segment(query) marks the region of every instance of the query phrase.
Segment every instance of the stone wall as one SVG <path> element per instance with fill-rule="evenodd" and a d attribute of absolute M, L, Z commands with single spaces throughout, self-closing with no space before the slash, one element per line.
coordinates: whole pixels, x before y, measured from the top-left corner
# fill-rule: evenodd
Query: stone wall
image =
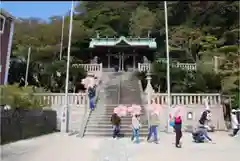
<path fill-rule="evenodd" d="M 198 122 L 201 116 L 201 115 L 205 108 L 204 105 L 185 105 L 183 106 L 184 111 L 183 120 L 183 127 L 184 131 L 188 131 L 198 126 L 199 122 Z M 212 115 L 210 125 L 215 127 L 215 130 L 222 131 L 222 130 L 226 130 L 226 127 L 223 115 L 223 109 L 221 105 L 212 105 L 211 107 L 210 105 L 210 109 L 212 113 Z M 160 117 L 161 122 L 160 127 L 161 131 L 167 130 L 166 129 L 167 121 L 169 114 L 168 116 L 168 111 L 167 106 L 163 106 L 162 109 Z M 187 114 L 191 113 L 193 117 L 191 118 L 193 119 L 188 119 Z"/>
<path fill-rule="evenodd" d="M 81 128 L 83 122 L 84 116 L 88 115 L 89 113 L 89 109 L 88 109 L 83 105 L 69 105 L 69 128 L 70 132 L 79 132 Z M 62 115 L 63 105 L 55 105 L 51 107 L 55 112 L 56 110 L 57 118 L 57 130 L 61 131 L 61 121 Z"/>
<path fill-rule="evenodd" d="M 200 119 L 201 115 L 205 108 L 205 106 L 201 104 L 194 104 L 190 105 L 182 105 L 184 108 L 183 125 L 183 129 L 187 131 L 191 129 L 197 127 L 199 119 Z M 219 104 L 215 104 L 217 105 L 210 105 L 210 109 L 212 113 L 211 123 L 210 124 L 215 127 L 215 130 L 227 130 L 226 125 L 224 119 L 223 106 Z M 166 131 L 168 118 L 169 116 L 169 112 L 166 105 L 162 105 L 162 108 L 160 116 L 160 131 Z M 141 95 L 143 104 L 146 109 L 147 106 L 147 93 L 146 95 L 142 89 L 141 91 Z M 186 118 L 189 113 L 192 113 L 193 118 L 191 120 Z M 139 82 L 139 87 L 142 88 L 142 85 L 140 79 Z"/>
<path fill-rule="evenodd" d="M 1 107 L 1 144 L 28 138 L 38 136 L 49 133 L 55 132 L 56 130 L 56 112 L 52 110 L 43 110 L 39 109 L 27 110 L 22 109 L 14 110 L 16 109 L 5 110 Z"/>

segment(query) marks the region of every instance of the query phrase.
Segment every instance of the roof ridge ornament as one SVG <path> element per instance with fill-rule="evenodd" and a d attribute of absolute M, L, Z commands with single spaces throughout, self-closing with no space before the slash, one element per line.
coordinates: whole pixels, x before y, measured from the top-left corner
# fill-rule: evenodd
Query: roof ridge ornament
<path fill-rule="evenodd" d="M 99 32 L 96 31 L 97 38 L 100 38 Z"/>
<path fill-rule="evenodd" d="M 148 32 L 148 38 L 150 38 L 151 31 L 149 29 Z"/>

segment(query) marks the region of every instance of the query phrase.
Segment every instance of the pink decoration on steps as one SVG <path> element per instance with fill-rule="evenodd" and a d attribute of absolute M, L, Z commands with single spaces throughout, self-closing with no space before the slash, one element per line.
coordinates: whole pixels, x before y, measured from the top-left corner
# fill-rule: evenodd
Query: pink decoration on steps
<path fill-rule="evenodd" d="M 127 107 L 123 105 L 120 105 L 114 108 L 114 114 L 115 112 L 118 116 L 122 117 L 127 115 Z"/>

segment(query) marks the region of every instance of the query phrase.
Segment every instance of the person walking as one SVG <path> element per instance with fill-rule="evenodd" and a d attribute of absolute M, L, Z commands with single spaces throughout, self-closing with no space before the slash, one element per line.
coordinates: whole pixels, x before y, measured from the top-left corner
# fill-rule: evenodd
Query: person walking
<path fill-rule="evenodd" d="M 154 111 L 150 117 L 150 126 L 148 135 L 147 140 L 149 142 L 152 135 L 154 135 L 154 141 L 157 145 L 159 143 L 158 141 L 158 137 L 157 133 L 158 127 L 160 123 L 159 117 L 159 113 L 155 112 Z"/>
<path fill-rule="evenodd" d="M 114 139 L 118 137 L 120 137 L 120 130 L 121 118 L 115 113 L 113 113 L 111 118 L 111 122 L 113 127 L 113 137 Z"/>
<path fill-rule="evenodd" d="M 231 113 L 231 123 L 233 131 L 232 135 L 233 137 L 236 136 L 239 130 L 239 123 L 237 117 L 237 112 L 234 108 Z"/>
<path fill-rule="evenodd" d="M 202 114 L 199 121 L 200 125 L 205 126 L 207 126 L 209 121 L 210 121 L 210 119 L 211 111 L 208 109 L 206 109 Z"/>
<path fill-rule="evenodd" d="M 209 137 L 208 132 L 208 131 L 210 128 L 208 124 L 210 122 L 211 112 L 209 109 L 206 109 L 202 114 L 200 118 L 199 123 L 200 124 L 198 128 L 201 129 L 201 130 L 205 137 L 209 142 L 213 143 L 211 138 Z"/>
<path fill-rule="evenodd" d="M 173 108 L 172 121 L 173 126 L 175 134 L 175 144 L 176 148 L 181 148 L 182 146 L 181 142 L 180 141 L 182 137 L 182 118 L 184 107 L 179 105 L 178 105 Z"/>
<path fill-rule="evenodd" d="M 181 148 L 181 144 L 180 141 L 182 137 L 182 116 L 180 114 L 180 109 L 178 109 L 174 116 L 174 122 L 175 138 L 175 145 L 177 148 Z"/>
<path fill-rule="evenodd" d="M 140 143 L 139 136 L 140 126 L 141 128 L 140 119 L 140 115 L 134 114 L 133 113 L 132 120 L 132 130 L 133 132 L 131 140 L 133 141 L 135 138 L 135 142 L 133 143 L 138 143 L 136 144 Z"/>
<path fill-rule="evenodd" d="M 94 85 L 93 87 L 89 87 L 88 90 L 89 104 L 91 111 L 93 111 L 95 107 L 95 102 L 96 88 Z"/>

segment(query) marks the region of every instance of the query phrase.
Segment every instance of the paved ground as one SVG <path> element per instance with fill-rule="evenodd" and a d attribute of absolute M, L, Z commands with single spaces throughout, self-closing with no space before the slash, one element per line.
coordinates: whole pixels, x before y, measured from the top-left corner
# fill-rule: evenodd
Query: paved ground
<path fill-rule="evenodd" d="M 125 138 L 117 140 L 113 140 L 112 138 L 78 138 L 75 136 L 69 136 L 65 134 L 57 133 L 54 134 L 48 135 L 32 139 L 20 141 L 2 146 L 2 157 L 3 161 L 43 161 L 47 160 L 56 161 L 125 161 L 148 161 L 151 157 L 151 161 L 174 161 L 178 160 L 187 161 L 201 161 L 205 160 L 218 161 L 226 161 L 230 157 L 235 159 L 239 157 L 240 147 L 240 136 L 233 138 L 229 137 L 226 133 L 220 133 L 210 134 L 217 144 L 204 143 L 206 144 L 200 144 L 192 143 L 190 134 L 184 134 L 183 143 L 183 149 L 176 149 L 173 144 L 174 136 L 171 134 L 160 133 L 160 144 L 148 143 L 144 140 L 138 145 L 131 143 L 130 138 Z"/>

